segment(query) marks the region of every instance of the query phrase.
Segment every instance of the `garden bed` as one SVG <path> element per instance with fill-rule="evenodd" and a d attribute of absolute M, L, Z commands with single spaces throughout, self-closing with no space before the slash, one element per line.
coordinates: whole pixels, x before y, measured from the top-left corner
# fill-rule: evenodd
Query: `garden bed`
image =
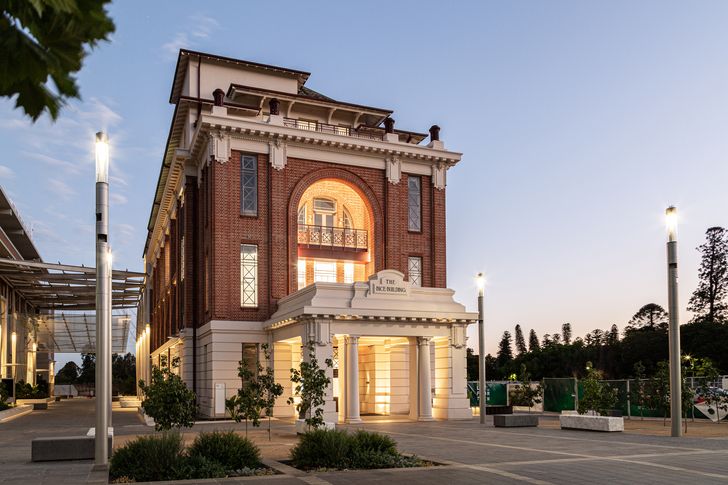
<path fill-rule="evenodd" d="M 300 435 L 300 442 L 290 450 L 291 460 L 278 461 L 288 466 L 307 472 L 323 472 L 345 470 L 359 470 L 426 467 L 440 465 L 434 462 L 420 458 L 415 455 L 400 453 L 394 440 L 387 435 L 360 430 L 353 433 L 337 429 L 319 429 Z"/>

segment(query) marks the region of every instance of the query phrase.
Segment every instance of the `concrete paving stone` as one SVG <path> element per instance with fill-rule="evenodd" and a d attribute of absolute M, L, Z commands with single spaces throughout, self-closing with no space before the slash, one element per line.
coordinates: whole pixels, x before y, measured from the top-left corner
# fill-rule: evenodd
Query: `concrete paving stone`
<path fill-rule="evenodd" d="M 334 485 L 396 483 L 407 483 L 423 485 L 440 485 L 447 483 L 462 485 L 477 484 L 523 484 L 520 480 L 504 477 L 500 475 L 479 470 L 454 467 L 438 467 L 434 469 L 424 469 L 402 471 L 398 470 L 381 470 L 346 472 L 334 472 L 317 474 L 318 477 Z"/>

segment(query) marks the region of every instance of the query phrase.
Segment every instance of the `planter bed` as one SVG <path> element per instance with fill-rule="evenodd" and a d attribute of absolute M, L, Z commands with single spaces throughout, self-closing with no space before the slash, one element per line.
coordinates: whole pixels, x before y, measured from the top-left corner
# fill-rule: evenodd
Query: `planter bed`
<path fill-rule="evenodd" d="M 378 468 L 362 468 L 344 467 L 340 468 L 336 467 L 330 467 L 310 468 L 296 467 L 292 460 L 277 460 L 277 462 L 288 467 L 301 471 L 315 473 L 342 471 L 353 471 L 376 470 L 396 469 L 401 468 L 415 468 L 441 466 L 445 466 L 444 464 L 420 458 L 415 455 L 402 453 L 401 457 L 405 460 L 403 466 L 394 466 Z"/>
<path fill-rule="evenodd" d="M 504 414 L 500 415 L 494 415 L 494 427 L 537 427 L 539 423 L 539 415 L 535 414 Z"/>
<path fill-rule="evenodd" d="M 561 429 L 569 429 L 608 432 L 619 432 L 624 431 L 624 421 L 622 417 L 601 416 L 572 414 L 563 414 L 559 416 Z"/>

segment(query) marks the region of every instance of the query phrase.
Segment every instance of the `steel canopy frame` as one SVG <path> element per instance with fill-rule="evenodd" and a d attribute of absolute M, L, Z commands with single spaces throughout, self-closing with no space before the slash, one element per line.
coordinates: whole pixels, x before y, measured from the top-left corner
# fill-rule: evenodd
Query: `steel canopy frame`
<path fill-rule="evenodd" d="M 40 311 L 49 310 L 95 310 L 96 269 L 92 267 L 48 263 L 0 258 L 0 277 L 16 290 L 33 306 Z M 112 310 L 137 308 L 144 285 L 144 274 L 136 272 L 112 270 Z"/>

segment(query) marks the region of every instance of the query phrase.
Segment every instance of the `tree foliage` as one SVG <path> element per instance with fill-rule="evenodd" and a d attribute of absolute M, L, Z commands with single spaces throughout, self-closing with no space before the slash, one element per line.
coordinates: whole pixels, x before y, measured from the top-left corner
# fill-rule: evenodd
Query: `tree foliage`
<path fill-rule="evenodd" d="M 527 352 L 528 351 L 523 333 L 521 327 L 518 323 L 515 327 L 515 343 L 516 349 L 519 355 Z"/>
<path fill-rule="evenodd" d="M 617 402 L 618 398 L 618 390 L 613 388 L 607 383 L 603 382 L 601 372 L 591 366 L 591 362 L 587 362 L 587 376 L 580 381 L 583 387 L 583 396 L 579 399 L 578 406 L 578 410 L 579 414 L 585 414 L 591 410 L 601 416 L 608 414 L 609 410 L 613 409 Z"/>
<path fill-rule="evenodd" d="M 667 331 L 668 327 L 668 314 L 661 306 L 655 303 L 648 303 L 640 308 L 633 316 L 628 323 L 625 332 L 635 331 L 643 329 Z"/>
<path fill-rule="evenodd" d="M 249 420 L 255 428 L 260 426 L 260 419 L 264 416 L 268 417 L 268 425 L 269 440 L 271 436 L 270 419 L 272 415 L 276 399 L 283 394 L 283 387 L 274 380 L 274 371 L 269 364 L 271 356 L 268 345 L 263 344 L 262 348 L 266 364 L 264 368 L 258 360 L 254 364 L 242 359 L 239 363 L 238 375 L 241 379 L 241 386 L 237 391 L 236 395 L 226 400 L 226 407 L 235 421 L 245 420 L 247 438 Z"/>
<path fill-rule="evenodd" d="M 197 406 L 195 393 L 188 389 L 182 379 L 168 368 L 153 367 L 151 381 L 148 385 L 141 379 L 138 384 L 144 395 L 141 406 L 145 413 L 154 419 L 156 431 L 168 430 L 174 427 L 191 427 L 197 414 Z"/>
<path fill-rule="evenodd" d="M 326 374 L 326 369 L 334 367 L 331 358 L 324 361 L 325 368 L 320 367 L 316 355 L 314 342 L 309 342 L 306 347 L 308 354 L 308 359 L 301 362 L 299 369 L 291 368 L 291 380 L 294 385 L 294 394 L 300 397 L 298 403 L 293 396 L 287 400 L 288 404 L 295 404 L 300 419 L 304 419 L 309 428 L 317 429 L 324 424 L 323 415 L 323 406 L 325 402 L 326 390 L 332 381 Z"/>
<path fill-rule="evenodd" d="M 541 383 L 537 384 L 536 387 L 532 387 L 531 382 L 532 381 L 531 376 L 527 369 L 525 364 L 521 364 L 520 371 L 518 376 L 519 386 L 510 392 L 510 401 L 512 405 L 523 406 L 527 406 L 530 412 L 533 406 L 542 402 L 543 391 L 543 387 Z"/>
<path fill-rule="evenodd" d="M 712 227 L 706 230 L 706 242 L 697 248 L 702 256 L 699 272 L 699 283 L 688 303 L 688 310 L 694 313 L 693 321 L 725 322 L 728 316 L 728 306 L 725 301 L 728 291 L 728 234 L 723 227 Z"/>
<path fill-rule="evenodd" d="M 537 335 L 534 329 L 531 329 L 529 335 L 529 352 L 539 351 L 540 347 L 539 340 Z"/>
<path fill-rule="evenodd" d="M 113 21 L 108 17 L 105 7 L 109 0 L 7 0 L 0 5 L 0 97 L 16 97 L 16 108 L 20 108 L 35 121 L 46 110 L 53 119 L 58 117 L 59 110 L 67 99 L 80 97 L 75 75 L 81 68 L 88 51 L 87 47 L 94 48 L 99 41 L 107 40 L 115 28 Z"/>
<path fill-rule="evenodd" d="M 562 330 L 563 340 L 564 344 L 569 345 L 571 344 L 572 334 L 571 324 L 567 322 L 562 325 Z"/>
<path fill-rule="evenodd" d="M 498 350 L 496 358 L 499 366 L 503 366 L 513 359 L 512 343 L 512 339 L 511 335 L 509 331 L 505 331 L 499 343 Z"/>
<path fill-rule="evenodd" d="M 81 374 L 81 368 L 73 361 L 69 361 L 59 370 L 55 377 L 55 384 L 62 385 L 66 385 L 75 384 Z"/>

